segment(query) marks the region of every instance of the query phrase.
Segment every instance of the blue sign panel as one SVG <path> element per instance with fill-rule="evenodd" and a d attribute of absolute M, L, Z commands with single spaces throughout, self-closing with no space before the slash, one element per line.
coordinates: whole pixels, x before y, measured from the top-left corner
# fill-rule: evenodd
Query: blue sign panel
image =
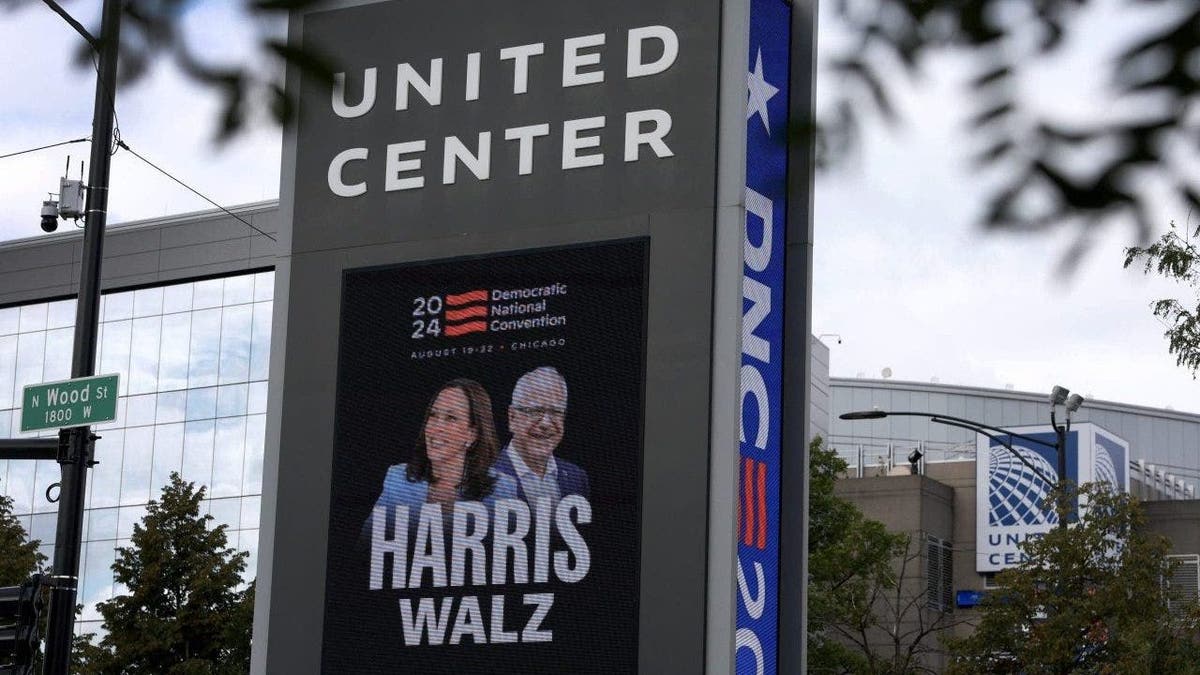
<path fill-rule="evenodd" d="M 778 645 L 779 535 L 784 277 L 788 135 L 788 94 L 791 6 L 782 0 L 751 0 L 747 85 L 747 156 L 741 369 L 740 476 L 738 538 L 738 603 L 736 645 L 736 673 L 752 675 L 777 673 Z"/>

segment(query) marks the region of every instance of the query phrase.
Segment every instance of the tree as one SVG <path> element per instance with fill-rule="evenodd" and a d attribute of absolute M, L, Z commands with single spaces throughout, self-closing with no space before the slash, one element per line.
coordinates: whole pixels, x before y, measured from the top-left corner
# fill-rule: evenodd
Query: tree
<path fill-rule="evenodd" d="M 1168 351 L 1176 356 L 1177 364 L 1191 370 L 1194 380 L 1200 371 L 1200 253 L 1192 237 L 1200 237 L 1200 226 L 1190 235 L 1185 227 L 1182 236 L 1173 221 L 1169 231 L 1153 244 L 1145 248 L 1131 247 L 1126 249 L 1125 269 L 1139 261 L 1144 261 L 1143 273 L 1148 274 L 1153 270 L 1161 276 L 1191 289 L 1193 297 L 1186 301 L 1170 298 L 1160 299 L 1152 303 L 1153 313 L 1165 323 L 1167 328 L 1164 334 L 1168 341 Z"/>
<path fill-rule="evenodd" d="M 247 672 L 253 590 L 237 591 L 248 554 L 227 547 L 226 525 L 212 526 L 212 516 L 198 514 L 206 491 L 172 473 L 170 484 L 163 488 L 161 500 L 149 502 L 143 522 L 135 527 L 130 546 L 120 548 L 112 568 L 117 582 L 128 590 L 98 606 L 108 634 L 85 654 L 89 671 L 100 674 L 149 673 L 168 675 L 221 675 Z"/>
<path fill-rule="evenodd" d="M 924 671 L 926 655 L 937 649 L 936 638 L 940 632 L 954 625 L 955 617 L 948 612 L 928 608 L 925 585 L 916 582 L 915 567 L 921 559 L 920 540 L 908 534 L 889 533 L 882 524 L 865 517 L 855 505 L 835 495 L 834 484 L 848 467 L 834 450 L 824 448 L 819 437 L 810 444 L 809 611 L 809 671 L 815 673 L 907 673 Z"/>
<path fill-rule="evenodd" d="M 951 673 L 1188 673 L 1200 662 L 1200 613 L 1173 613 L 1168 605 L 1170 591 L 1164 581 L 1171 572 L 1166 538 L 1149 536 L 1143 531 L 1144 517 L 1134 498 L 1097 483 L 1080 488 L 1081 503 L 1087 506 L 1080 521 L 1068 529 L 1054 529 L 1041 538 L 1028 540 L 1022 546 L 1028 560 L 996 576 L 1000 589 L 989 594 L 981 606 L 981 620 L 974 634 L 951 645 L 956 658 Z"/>
<path fill-rule="evenodd" d="M 13 499 L 0 493 L 0 586 L 11 586 L 18 585 L 26 581 L 28 577 L 42 567 L 46 559 L 38 550 L 41 542 L 37 540 L 27 541 L 27 534 L 21 524 L 12 514 Z"/>

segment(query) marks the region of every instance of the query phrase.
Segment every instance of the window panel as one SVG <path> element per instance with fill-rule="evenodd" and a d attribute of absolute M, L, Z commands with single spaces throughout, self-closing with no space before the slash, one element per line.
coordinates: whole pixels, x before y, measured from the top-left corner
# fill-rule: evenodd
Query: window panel
<path fill-rule="evenodd" d="M 105 323 L 101 341 L 101 354 L 98 374 L 120 373 L 124 375 L 120 378 L 119 395 L 125 395 L 128 387 L 128 377 L 130 358 L 132 321 L 127 320 Z"/>
<path fill-rule="evenodd" d="M 107 322 L 132 319 L 133 313 L 133 308 L 134 294 L 131 292 L 106 293 L 104 297 L 105 301 L 104 308 L 102 315 L 102 321 Z"/>
<path fill-rule="evenodd" d="M 16 335 L 0 336 L 0 409 L 6 409 L 14 407 L 20 395 L 15 393 L 16 375 L 16 363 L 18 340 Z"/>
<path fill-rule="evenodd" d="M 184 424 L 166 424 L 155 427 L 151 496 L 155 499 L 159 498 L 162 488 L 170 483 L 170 473 L 182 471 L 182 465 L 184 430 Z"/>
<path fill-rule="evenodd" d="M 263 460 L 265 443 L 265 415 L 251 415 L 247 419 L 245 464 L 243 482 L 243 494 L 260 494 L 262 489 Z"/>
<path fill-rule="evenodd" d="M 48 303 L 47 320 L 47 329 L 54 329 L 68 327 L 72 327 L 76 318 L 77 308 L 77 301 L 74 299 L 69 299 Z"/>
<path fill-rule="evenodd" d="M 16 363 L 16 377 L 14 389 L 14 400 L 19 407 L 21 400 L 21 390 L 25 385 L 43 382 L 44 349 L 46 333 L 41 332 L 21 334 L 18 339 Z"/>
<path fill-rule="evenodd" d="M 213 459 L 213 450 L 215 423 L 211 420 L 196 421 L 185 424 L 184 439 L 183 468 L 183 477 L 185 481 L 196 483 L 197 487 L 210 485 L 212 477 Z"/>
<path fill-rule="evenodd" d="M 274 271 L 269 271 L 254 274 L 254 299 L 256 302 L 265 301 L 269 301 L 273 299 L 273 295 L 275 279 Z"/>
<path fill-rule="evenodd" d="M 119 397 L 116 404 L 115 417 L 112 421 L 95 424 L 93 428 L 97 430 L 120 429 L 126 425 L 125 418 L 127 397 Z M 123 376 L 121 381 L 124 382 Z"/>
<path fill-rule="evenodd" d="M 93 486 L 91 508 L 115 506 L 119 503 L 122 457 L 125 431 L 118 429 L 106 431 L 95 443 L 95 457 L 98 462 L 92 469 L 90 482 Z"/>
<path fill-rule="evenodd" d="M 246 417 L 231 417 L 216 420 L 214 463 L 211 488 L 209 494 L 213 497 L 224 497 L 240 495 L 242 490 L 243 463 L 245 451 Z"/>
<path fill-rule="evenodd" d="M 37 303 L 35 304 L 20 306 L 20 319 L 19 332 L 24 333 L 46 330 L 47 322 L 48 307 L 46 303 Z"/>
<path fill-rule="evenodd" d="M 39 460 L 32 462 L 21 460 L 22 463 L 32 464 L 35 468 L 35 475 L 33 499 L 33 512 L 38 513 L 55 512 L 58 505 L 47 500 L 46 491 L 49 486 L 61 480 L 61 469 L 55 460 Z"/>
<path fill-rule="evenodd" d="M 126 403 L 126 427 L 133 427 L 154 425 L 156 414 L 157 395 L 152 393 L 138 396 L 131 396 L 125 399 Z"/>
<path fill-rule="evenodd" d="M 192 301 L 194 288 L 194 284 L 190 283 L 168 285 L 163 288 L 163 315 L 181 312 L 189 312 L 192 308 Z"/>
<path fill-rule="evenodd" d="M 223 308 L 220 337 L 219 382 L 223 384 L 248 381 L 249 377 L 251 342 L 251 325 L 253 313 L 253 306 L 249 304 Z"/>
<path fill-rule="evenodd" d="M 4 492 L 13 499 L 12 514 L 26 514 L 31 513 L 33 509 L 35 486 L 35 462 L 22 461 L 10 461 L 7 481 Z"/>
<path fill-rule="evenodd" d="M 131 394 L 142 394 L 156 391 L 158 386 L 160 351 L 160 339 L 162 331 L 162 317 L 154 316 L 135 319 L 132 323 L 131 352 L 129 371 L 129 384 L 126 390 Z"/>
<path fill-rule="evenodd" d="M 30 540 L 52 545 L 56 538 L 57 518 L 57 512 L 36 514 L 31 518 L 31 530 L 28 534 Z"/>
<path fill-rule="evenodd" d="M 120 494 L 121 505 L 144 504 L 150 499 L 150 489 L 154 444 L 154 429 L 149 427 L 128 428 L 125 433 L 124 456 Z"/>
<path fill-rule="evenodd" d="M 254 308 L 249 376 L 249 380 L 266 380 L 269 372 L 269 359 L 271 336 L 271 318 L 272 312 L 271 303 L 255 303 Z"/>
<path fill-rule="evenodd" d="M 187 391 L 172 391 L 158 394 L 156 405 L 156 423 L 162 424 L 182 422 L 185 418 Z"/>
<path fill-rule="evenodd" d="M 218 357 L 220 341 L 221 308 L 193 312 L 187 385 L 189 388 L 212 386 L 218 384 Z"/>
<path fill-rule="evenodd" d="M 267 408 L 267 402 L 268 386 L 266 381 L 260 382 L 253 382 L 249 384 L 248 392 L 247 411 L 248 414 L 265 413 Z"/>
<path fill-rule="evenodd" d="M 73 328 L 68 327 L 47 331 L 43 371 L 43 381 L 49 382 L 70 379 L 72 362 L 74 333 Z"/>
<path fill-rule="evenodd" d="M 162 314 L 164 301 L 164 287 L 155 287 L 153 288 L 141 289 L 133 292 L 133 317 L 143 317 L 156 316 Z"/>
<path fill-rule="evenodd" d="M 242 498 L 241 523 L 241 529 L 257 529 L 259 526 L 261 503 L 261 497 L 257 496 L 251 496 Z"/>
<path fill-rule="evenodd" d="M 247 581 L 255 579 L 257 575 L 258 549 L 258 541 L 259 531 L 257 530 L 244 530 L 239 533 L 238 547 L 249 554 L 245 561 L 246 565 L 243 575 L 243 579 Z"/>
<path fill-rule="evenodd" d="M 242 504 L 240 498 L 228 498 L 226 499 L 214 499 L 210 501 L 209 514 L 214 518 L 209 523 L 210 528 L 214 529 L 221 525 L 225 525 L 227 529 L 227 536 L 236 541 L 235 530 L 239 529 L 241 519 L 240 512 Z"/>
<path fill-rule="evenodd" d="M 236 384 L 223 386 L 218 389 L 216 408 L 216 417 L 242 416 L 247 413 L 248 384 Z"/>
<path fill-rule="evenodd" d="M 223 297 L 224 279 L 220 278 L 216 278 L 203 281 L 195 282 L 193 301 L 193 309 L 197 310 L 221 306 Z"/>
<path fill-rule="evenodd" d="M 88 539 L 91 541 L 112 540 L 116 538 L 118 523 L 118 508 L 100 508 L 90 510 L 90 530 Z"/>
<path fill-rule="evenodd" d="M 222 304 L 227 307 L 233 305 L 253 302 L 254 292 L 254 275 L 239 275 L 224 278 L 223 300 Z"/>
<path fill-rule="evenodd" d="M 142 522 L 147 512 L 147 505 L 143 502 L 142 504 L 131 506 L 124 506 L 119 509 L 118 519 L 117 536 L 118 539 L 128 539 L 133 536 L 134 526 Z"/>
<path fill-rule="evenodd" d="M 188 381 L 189 354 L 191 323 L 191 313 L 182 313 L 162 317 L 162 324 L 158 391 L 169 391 L 186 389 Z"/>
<path fill-rule="evenodd" d="M 0 308 L 0 336 L 11 335 L 15 335 L 19 330 L 20 307 Z"/>
<path fill-rule="evenodd" d="M 216 413 L 216 405 L 217 391 L 215 387 L 199 389 L 191 389 L 187 391 L 187 401 L 186 420 L 212 419 Z"/>
<path fill-rule="evenodd" d="M 113 586 L 111 566 L 115 559 L 114 541 L 100 541 L 98 542 L 89 542 L 85 548 L 87 557 L 81 581 L 82 591 L 80 599 L 84 606 L 81 619 L 86 620 L 102 619 L 96 607 L 97 603 L 111 599 Z"/>

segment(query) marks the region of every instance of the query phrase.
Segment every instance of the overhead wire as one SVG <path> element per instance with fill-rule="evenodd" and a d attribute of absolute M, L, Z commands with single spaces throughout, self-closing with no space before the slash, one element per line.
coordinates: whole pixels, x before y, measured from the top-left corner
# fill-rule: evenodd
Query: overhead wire
<path fill-rule="evenodd" d="M 83 138 L 75 139 L 27 149 L 0 155 L 0 159 L 3 159 L 30 153 L 38 151 L 75 143 L 86 142 L 90 141 L 90 138 L 86 137 Z"/>
<path fill-rule="evenodd" d="M 118 139 L 116 143 L 120 148 L 126 150 L 145 163 L 214 206 L 223 212 L 239 221 L 255 231 L 273 241 L 277 241 L 275 237 L 257 227 L 245 219 L 209 198 L 177 177 L 168 172 L 132 149 L 122 140 Z"/>

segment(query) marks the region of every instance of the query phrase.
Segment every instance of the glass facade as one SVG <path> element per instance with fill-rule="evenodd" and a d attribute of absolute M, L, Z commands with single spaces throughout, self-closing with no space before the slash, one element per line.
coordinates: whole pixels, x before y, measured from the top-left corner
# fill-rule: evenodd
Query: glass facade
<path fill-rule="evenodd" d="M 102 297 L 96 374 L 120 373 L 117 420 L 95 427 L 97 465 L 90 470 L 84 519 L 79 601 L 84 607 L 77 631 L 94 633 L 100 629 L 96 604 L 112 597 L 115 589 L 111 569 L 117 547 L 127 545 L 133 529 L 174 471 L 209 490 L 203 508 L 220 524 L 228 525 L 229 544 L 249 553 L 246 581 L 255 575 L 257 552 L 274 273 L 269 271 L 109 293 Z M 24 385 L 70 378 L 76 302 L 70 299 L 0 309 L 0 438 L 54 436 L 54 432 L 20 434 L 21 394 Z M 60 478 L 54 461 L 0 460 L 0 491 L 14 499 L 14 513 L 34 539 L 41 540 L 43 553 L 51 560 L 57 515 L 56 505 L 46 499 L 46 489 Z"/>

